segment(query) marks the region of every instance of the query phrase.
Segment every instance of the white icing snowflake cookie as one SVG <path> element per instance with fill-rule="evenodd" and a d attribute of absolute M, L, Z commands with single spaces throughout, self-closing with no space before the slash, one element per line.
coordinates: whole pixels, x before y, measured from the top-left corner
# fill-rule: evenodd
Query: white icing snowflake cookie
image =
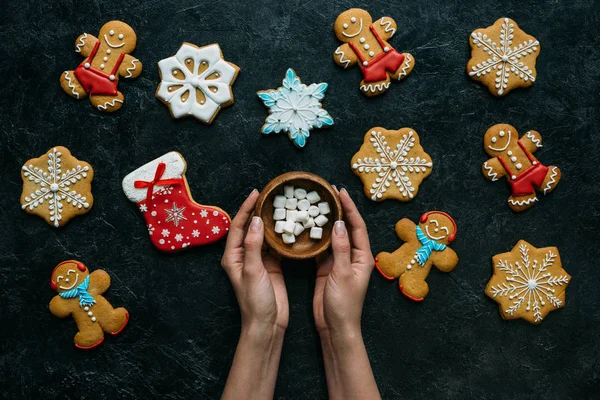
<path fill-rule="evenodd" d="M 51 225 L 57 227 L 65 225 L 71 218 L 88 212 L 93 204 L 93 197 L 91 193 L 91 184 L 94 174 L 92 167 L 87 163 L 74 158 L 68 149 L 60 145 L 51 149 L 43 156 L 28 160 L 22 168 L 23 190 L 20 201 L 23 210 L 30 214 L 38 215 Z"/>
<path fill-rule="evenodd" d="M 288 69 L 283 82 L 283 86 L 275 90 L 268 90 L 256 92 L 270 112 L 262 128 L 262 134 L 278 133 L 286 130 L 290 139 L 297 147 L 304 147 L 310 134 L 310 130 L 315 127 L 319 128 L 333 125 L 334 121 L 327 111 L 323 109 L 320 102 L 324 97 L 328 84 L 324 83 L 304 85 L 293 69 Z"/>
<path fill-rule="evenodd" d="M 156 96 L 169 107 L 172 117 L 179 118 L 190 115 L 207 124 L 211 124 L 221 108 L 233 104 L 234 100 L 232 90 L 232 86 L 239 72 L 239 67 L 224 60 L 219 44 L 213 44 L 202 47 L 187 43 L 183 43 L 176 55 L 162 60 L 158 63 L 161 80 L 156 92 Z"/>
<path fill-rule="evenodd" d="M 467 65 L 467 72 L 470 77 L 486 85 L 492 94 L 498 96 L 503 96 L 515 88 L 532 86 L 536 79 L 536 60 L 540 51 L 540 44 L 534 37 L 527 34 L 519 28 L 514 20 L 507 18 L 500 18 L 490 27 L 483 29 L 478 29 L 470 34 L 471 58 Z"/>
<path fill-rule="evenodd" d="M 488 296 L 498 303 L 502 318 L 507 320 L 521 318 L 533 324 L 540 324 L 548 313 L 564 306 L 566 286 L 570 283 L 571 276 L 563 269 L 559 253 L 556 247 L 537 248 L 521 239 L 510 252 L 497 255 L 492 258 L 493 268 L 493 275 L 487 285 L 485 292 Z"/>
<path fill-rule="evenodd" d="M 394 198 L 401 201 L 409 201 L 417 195 L 421 182 L 432 172 L 432 162 L 430 157 L 421 147 L 419 137 L 413 129 L 403 128 L 397 131 L 393 131 L 378 127 L 369 130 L 364 138 L 364 142 L 360 150 L 352 157 L 351 166 L 353 171 L 363 182 L 365 194 L 374 201 L 382 201 L 388 198 Z"/>

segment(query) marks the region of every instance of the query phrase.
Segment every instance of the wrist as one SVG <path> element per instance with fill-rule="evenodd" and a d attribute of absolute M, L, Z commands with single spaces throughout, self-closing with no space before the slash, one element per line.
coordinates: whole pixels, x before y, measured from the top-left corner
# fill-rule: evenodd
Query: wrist
<path fill-rule="evenodd" d="M 324 356 L 342 356 L 350 354 L 358 349 L 364 348 L 364 344 L 362 334 L 360 327 L 350 327 L 343 329 L 328 329 L 320 333 L 320 338 Z"/>
<path fill-rule="evenodd" d="M 277 342 L 282 342 L 285 334 L 285 328 L 282 327 L 275 324 L 268 324 L 256 322 L 251 323 L 243 323 L 240 336 L 240 341 L 245 340 L 243 341 L 251 342 L 255 345 L 265 344 L 266 345 L 270 345 Z"/>

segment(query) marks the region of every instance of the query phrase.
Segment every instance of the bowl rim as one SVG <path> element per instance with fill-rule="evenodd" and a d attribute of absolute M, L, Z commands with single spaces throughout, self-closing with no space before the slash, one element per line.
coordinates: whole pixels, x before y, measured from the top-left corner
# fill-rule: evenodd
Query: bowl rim
<path fill-rule="evenodd" d="M 276 187 L 281 186 L 290 181 L 297 180 L 306 180 L 316 183 L 329 193 L 333 199 L 336 207 L 332 207 L 332 216 L 336 218 L 333 222 L 341 220 L 343 215 L 341 203 L 338 193 L 335 190 L 325 179 L 316 174 L 304 171 L 292 171 L 277 176 L 267 183 L 258 197 L 253 215 L 261 217 L 261 212 L 266 200 Z M 279 246 L 279 243 L 272 243 L 268 235 L 265 234 L 265 240 L 268 246 L 284 257 L 296 260 L 313 258 L 325 251 L 331 246 L 331 235 L 328 236 L 327 240 L 322 240 L 321 245 L 311 251 L 300 254 L 296 253 L 289 248 Z"/>

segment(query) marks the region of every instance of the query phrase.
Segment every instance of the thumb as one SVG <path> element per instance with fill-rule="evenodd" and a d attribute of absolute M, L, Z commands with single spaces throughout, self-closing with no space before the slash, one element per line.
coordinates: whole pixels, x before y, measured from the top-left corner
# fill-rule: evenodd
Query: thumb
<path fill-rule="evenodd" d="M 338 219 L 334 225 L 332 235 L 332 242 L 333 264 L 332 272 L 338 276 L 345 277 L 352 274 L 351 263 L 351 245 L 349 239 L 347 230 L 344 221 Z"/>
<path fill-rule="evenodd" d="M 251 221 L 247 234 L 244 241 L 244 260 L 243 271 L 248 274 L 253 275 L 263 269 L 262 256 L 261 252 L 264 236 L 264 226 L 261 218 L 257 216 L 254 216 Z"/>

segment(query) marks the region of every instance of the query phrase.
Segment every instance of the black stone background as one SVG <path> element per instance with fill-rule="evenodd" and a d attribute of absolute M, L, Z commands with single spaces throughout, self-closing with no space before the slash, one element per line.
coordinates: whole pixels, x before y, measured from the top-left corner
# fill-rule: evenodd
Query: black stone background
<path fill-rule="evenodd" d="M 393 227 L 402 216 L 416 220 L 424 211 L 442 209 L 454 216 L 460 229 L 453 247 L 461 261 L 450 275 L 434 270 L 427 279 L 432 291 L 421 305 L 402 297 L 397 285 L 373 273 L 364 309 L 363 335 L 383 398 L 430 399 L 590 398 L 598 396 L 600 367 L 600 301 L 598 173 L 600 142 L 596 133 L 599 121 L 600 5 L 592 0 L 516 1 L 286 1 L 59 1 L 48 2 L 2 1 L 0 39 L 1 213 L 3 230 L 0 243 L 0 392 L 4 398 L 218 398 L 225 383 L 240 329 L 239 311 L 231 286 L 219 263 L 225 242 L 170 255 L 152 248 L 142 216 L 123 194 L 120 181 L 129 172 L 172 149 L 181 152 L 188 161 L 188 177 L 194 198 L 201 203 L 218 205 L 234 215 L 247 194 L 279 174 L 293 170 L 311 171 L 350 191 L 368 224 L 373 252 L 395 250 L 400 244 Z M 564 309 L 550 313 L 541 326 L 501 319 L 497 305 L 482 292 L 491 274 L 491 256 L 510 250 L 520 238 L 538 247 L 558 246 L 565 268 L 572 276 Z M 174 54 L 184 40 L 199 45 L 220 43 L 226 59 L 242 68 L 234 87 L 235 104 L 223 110 L 210 127 L 191 118 L 173 120 L 154 94 L 158 81 L 157 62 Z M 142 77 L 118 84 L 126 98 L 124 107 L 112 116 L 65 95 L 59 85 L 59 75 L 83 61 L 72 49 L 81 32 L 95 33 L 111 18 L 128 22 L 139 35 L 134 55 L 145 65 Z M 338 43 L 331 29 L 337 15 L 350 7 L 366 7 L 374 17 L 393 16 L 400 28 L 390 44 L 415 56 L 417 66 L 410 77 L 378 98 L 365 98 L 359 91 L 359 68 L 344 70 L 331 61 Z M 348 163 L 372 126 L 415 128 L 434 163 L 433 173 L 424 181 L 416 200 L 406 204 L 390 200 L 377 204 L 366 198 Z M 53 317 L 46 308 L 54 293 L 47 284 L 54 265 L 68 258 L 80 259 L 93 269 L 104 268 L 113 278 L 107 297 L 115 306 L 126 306 L 132 316 L 128 328 L 92 352 L 79 351 L 73 346 L 74 322 Z M 19 209 L 22 163 L 60 144 L 94 167 L 94 208 L 58 230 Z M 507 207 L 508 183 L 485 181 L 479 168 L 486 159 L 481 140 L 487 128 L 501 122 L 513 124 L 521 133 L 533 128 L 541 132 L 545 146 L 536 154 L 543 163 L 559 165 L 564 177 L 556 191 L 522 214 L 515 214 Z M 327 396 L 320 346 L 311 311 L 315 271 L 313 262 L 284 262 L 284 271 L 291 307 L 275 396 L 281 399 L 319 399 Z M 542 43 L 534 86 L 499 99 L 465 75 L 470 32 L 507 15 Z M 331 129 L 313 130 L 305 150 L 297 150 L 285 135 L 261 136 L 260 129 L 268 112 L 254 92 L 279 87 L 288 67 L 294 68 L 305 83 L 327 81 L 329 88 L 323 104 L 336 121 Z"/>

